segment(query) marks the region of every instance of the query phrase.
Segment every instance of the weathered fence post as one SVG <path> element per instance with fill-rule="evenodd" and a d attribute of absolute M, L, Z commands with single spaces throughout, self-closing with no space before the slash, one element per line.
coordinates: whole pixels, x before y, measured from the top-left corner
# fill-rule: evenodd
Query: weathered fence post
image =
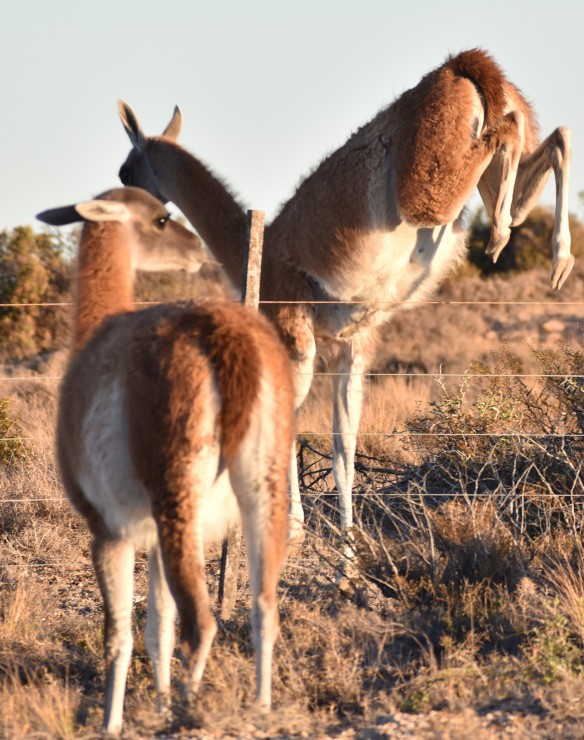
<path fill-rule="evenodd" d="M 255 210 L 248 210 L 247 215 L 248 225 L 246 247 L 244 255 L 244 269 L 242 291 L 242 303 L 257 310 L 259 303 L 261 266 L 264 224 L 264 212 Z M 222 546 L 221 565 L 218 597 L 219 601 L 221 618 L 226 620 L 230 617 L 236 602 L 237 595 L 239 566 L 241 558 L 242 532 L 240 527 L 235 527 L 229 533 Z"/>
<path fill-rule="evenodd" d="M 244 276 L 242 290 L 242 302 L 246 305 L 256 309 L 259 307 L 260 291 L 260 282 L 262 255 L 264 226 L 264 212 L 256 210 L 248 210 L 247 214 L 248 220 L 248 233 L 245 253 L 244 256 Z"/>

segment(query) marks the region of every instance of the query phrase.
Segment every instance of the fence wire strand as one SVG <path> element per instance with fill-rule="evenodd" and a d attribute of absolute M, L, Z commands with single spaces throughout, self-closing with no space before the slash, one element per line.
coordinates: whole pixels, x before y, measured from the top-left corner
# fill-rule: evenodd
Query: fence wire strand
<path fill-rule="evenodd" d="M 532 300 L 511 300 L 507 301 L 495 300 L 456 300 L 447 299 L 443 300 L 405 301 L 376 301 L 375 306 L 426 306 L 447 305 L 530 306 L 561 307 L 584 306 L 584 301 Z M 352 305 L 356 306 L 363 305 L 370 305 L 370 301 L 324 300 L 259 300 L 260 305 Z M 0 303 L 0 308 L 58 307 L 71 307 L 75 305 L 71 300 L 64 302 L 34 302 L 12 303 Z M 162 301 L 134 301 L 134 305 L 158 305 Z"/>
<path fill-rule="evenodd" d="M 495 378 L 510 378 L 538 380 L 584 379 L 584 375 L 562 374 L 463 372 L 459 373 L 427 372 L 368 372 L 358 374 L 367 379 L 388 378 L 403 378 L 425 380 L 476 378 L 490 379 Z M 382 432 L 359 431 L 356 436 L 385 438 L 394 437 L 445 437 L 458 438 L 481 437 L 496 439 L 514 438 L 519 439 L 581 439 L 584 434 L 528 433 L 513 431 L 500 433 L 416 432 L 405 430 L 393 430 Z M 381 301 L 377 306 L 523 306 L 564 308 L 584 306 L 584 301 L 520 300 L 503 301 L 499 300 L 429 300 L 425 301 Z M 0 498 L 0 505 L 17 505 L 47 503 L 63 505 L 69 503 L 65 496 L 57 497 L 13 498 Z M 262 300 L 261 305 L 366 305 L 368 301 L 276 301 Z M 69 301 L 56 302 L 0 303 L 0 308 L 71 308 L 74 304 Z M 63 375 L 30 376 L 15 375 L 0 378 L 0 383 L 62 381 Z M 384 490 L 371 493 L 362 490 L 359 495 L 364 498 L 377 496 L 387 499 L 404 497 L 403 491 L 389 483 Z M 46 437 L 0 436 L 0 442 L 34 442 L 49 445 L 54 444 L 54 438 Z M 0 567 L 53 568 L 67 564 L 60 561 L 41 563 L 26 563 L 0 562 Z M 298 432 L 298 439 L 310 437 L 333 437 L 342 433 L 331 431 L 307 431 Z M 322 498 L 337 498 L 337 492 L 306 490 L 303 495 Z M 356 461 L 357 472 L 366 475 L 380 475 L 379 471 Z M 300 374 L 318 377 L 338 377 L 347 373 L 325 371 Z M 160 301 L 135 301 L 136 306 L 157 305 Z M 432 498 L 450 498 L 452 493 L 431 493 Z M 547 500 L 553 493 L 541 494 L 532 494 L 532 498 Z M 509 494 L 493 492 L 491 498 L 504 498 Z M 322 460 L 330 460 L 330 454 L 314 450 L 322 455 Z M 584 493 L 573 493 L 574 498 L 584 497 Z M 328 475 L 332 472 L 330 467 L 322 471 Z M 82 567 L 92 570 L 90 565 Z M 392 471 L 382 469 L 386 473 Z"/>

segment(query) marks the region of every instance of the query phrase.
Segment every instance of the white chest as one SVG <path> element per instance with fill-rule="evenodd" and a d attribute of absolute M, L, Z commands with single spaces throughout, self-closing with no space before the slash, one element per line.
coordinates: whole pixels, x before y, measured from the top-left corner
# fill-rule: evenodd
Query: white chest
<path fill-rule="evenodd" d="M 403 223 L 394 231 L 372 231 L 363 237 L 352 253 L 343 262 L 328 273 L 316 277 L 318 282 L 331 299 L 339 299 L 339 305 L 318 310 L 321 325 L 326 324 L 328 333 L 338 336 L 346 336 L 363 326 L 374 326 L 384 321 L 396 311 L 413 307 L 416 301 L 427 299 L 437 287 L 446 274 L 464 259 L 466 251 L 466 232 L 453 229 L 453 224 L 432 228 L 415 228 Z"/>

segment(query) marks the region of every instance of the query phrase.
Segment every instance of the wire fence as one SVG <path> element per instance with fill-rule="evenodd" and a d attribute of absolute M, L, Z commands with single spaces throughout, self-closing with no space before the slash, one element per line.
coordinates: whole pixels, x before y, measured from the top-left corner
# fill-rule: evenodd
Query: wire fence
<path fill-rule="evenodd" d="M 392 372 L 366 371 L 368 372 L 353 374 L 367 379 L 394 378 L 404 378 L 420 380 L 491 378 L 510 378 L 540 380 L 561 379 L 583 379 L 584 375 L 579 374 L 529 373 L 454 372 L 418 372 L 400 371 Z M 559 308 L 564 307 L 584 307 L 584 301 L 532 300 L 461 300 L 439 299 L 441 300 L 405 301 L 379 301 L 376 306 L 436 306 L 440 305 L 453 306 L 465 305 L 470 306 L 534 306 Z M 310 301 L 263 301 L 259 304 L 268 305 L 304 305 L 308 303 L 312 305 L 367 305 L 367 301 L 340 301 L 336 300 Z M 26 375 L 9 375 L 0 378 L 0 386 L 5 383 L 28 382 L 40 383 L 52 381 L 61 382 L 63 375 L 30 376 Z M 74 307 L 73 301 L 53 302 L 0 303 L 0 308 L 63 307 Z M 324 371 L 320 370 L 309 373 L 299 373 L 298 376 L 309 375 L 316 377 L 340 377 L 347 373 Z M 388 436 L 412 434 L 412 432 L 394 430 L 390 432 L 372 432 L 360 431 L 359 435 Z M 305 435 L 332 436 L 336 433 L 329 430 L 298 432 Z M 0 441 L 35 441 L 34 437 L 0 437 Z M 159 301 L 136 301 L 135 306 L 156 305 Z M 36 437 L 36 441 L 51 441 L 40 439 Z"/>
<path fill-rule="evenodd" d="M 479 305 L 524 306 L 565 307 L 584 306 L 584 301 L 573 301 L 551 300 L 546 301 L 520 300 L 503 301 L 499 300 L 467 300 L 442 299 L 438 300 L 410 301 L 406 300 L 398 301 L 376 301 L 375 306 L 408 306 L 465 305 Z M 368 301 L 330 300 L 304 300 L 300 301 L 288 300 L 259 300 L 260 305 L 362 305 L 370 305 Z M 44 302 L 0 303 L 0 308 L 61 307 L 71 307 L 75 305 L 72 301 L 65 302 Z M 158 305 L 160 301 L 135 301 L 133 305 Z"/>
<path fill-rule="evenodd" d="M 511 430 L 499 433 L 485 432 L 428 431 L 418 432 L 407 429 L 396 429 L 384 431 L 369 431 L 363 428 L 357 435 L 364 438 L 418 438 L 435 437 L 461 439 L 471 437 L 495 439 L 579 439 L 584 437 L 583 433 L 528 433 L 517 430 Z M 493 378 L 519 379 L 536 381 L 573 379 L 579 381 L 584 380 L 584 374 L 558 373 L 547 373 L 435 372 L 416 372 L 402 371 L 390 372 L 368 371 L 360 374 L 364 378 L 371 380 L 386 378 L 400 378 L 422 380 Z M 549 308 L 584 307 L 584 301 L 520 300 L 503 301 L 499 300 L 430 300 L 426 301 L 392 301 L 380 302 L 378 306 L 462 306 L 528 306 Z M 27 375 L 17 374 L 0 377 L 0 386 L 16 383 L 59 383 L 63 375 Z M 54 443 L 54 436 L 38 436 L 6 435 L 0 437 L 0 442 L 36 443 L 52 449 Z M 54 497 L 20 498 L 0 498 L 0 504 L 51 503 L 66 503 L 65 497 Z M 70 301 L 57 302 L 19 303 L 0 303 L 0 308 L 62 307 L 71 308 L 74 304 Z M 312 430 L 299 431 L 298 436 L 303 439 L 316 438 L 332 438 L 341 433 L 326 429 L 316 431 Z M 367 303 L 360 301 L 311 301 L 309 305 L 333 305 L 338 304 L 359 305 Z M 345 373 L 324 371 L 305 374 L 317 377 L 339 377 Z M 261 305 L 283 303 L 290 305 L 308 302 L 280 301 L 260 301 Z M 158 301 L 138 301 L 135 306 L 155 305 Z M 318 494 L 322 496 L 337 496 L 335 491 Z M 33 567 L 50 567 L 50 564 L 40 564 Z"/>

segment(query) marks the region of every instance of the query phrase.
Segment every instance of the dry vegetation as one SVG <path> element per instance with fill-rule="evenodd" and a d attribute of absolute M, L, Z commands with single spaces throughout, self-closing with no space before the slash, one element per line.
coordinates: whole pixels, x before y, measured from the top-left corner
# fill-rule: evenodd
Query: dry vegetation
<path fill-rule="evenodd" d="M 254 672 L 248 617 L 249 595 L 244 585 L 234 618 L 221 624 L 196 708 L 175 705 L 171 719 L 161 720 L 154 712 L 152 677 L 142 637 L 145 620 L 146 566 L 143 552 L 136 563 L 135 648 L 128 684 L 125 737 L 264 737 L 415 738 L 584 737 L 584 545 L 584 489 L 582 477 L 584 418 L 584 361 L 580 305 L 584 282 L 581 263 L 560 296 L 547 289 L 547 273 L 535 262 L 518 271 L 485 279 L 472 267 L 443 287 L 442 301 L 550 301 L 550 305 L 433 305 L 399 317 L 386 330 L 377 371 L 404 375 L 370 377 L 359 445 L 356 504 L 359 575 L 353 600 L 339 595 L 333 586 L 339 541 L 331 467 L 329 378 L 320 378 L 301 416 L 298 452 L 308 513 L 308 536 L 300 557 L 289 558 L 281 582 L 282 637 L 277 643 L 274 672 L 274 712 L 266 718 L 253 710 Z M 85 527 L 63 499 L 53 457 L 53 432 L 58 382 L 66 358 L 64 349 L 5 366 L 0 388 L 0 514 L 0 736 L 8 738 L 99 737 L 103 685 L 101 604 L 92 570 Z M 202 288 L 181 279 L 165 283 L 165 297 Z M 216 594 L 218 552 L 209 551 L 209 586 Z M 158 298 L 150 283 L 143 284 L 143 299 Z M 214 279 L 203 286 L 214 293 L 223 289 Z M 543 373 L 547 379 L 510 375 Z M 442 378 L 420 376 L 442 370 Z"/>

